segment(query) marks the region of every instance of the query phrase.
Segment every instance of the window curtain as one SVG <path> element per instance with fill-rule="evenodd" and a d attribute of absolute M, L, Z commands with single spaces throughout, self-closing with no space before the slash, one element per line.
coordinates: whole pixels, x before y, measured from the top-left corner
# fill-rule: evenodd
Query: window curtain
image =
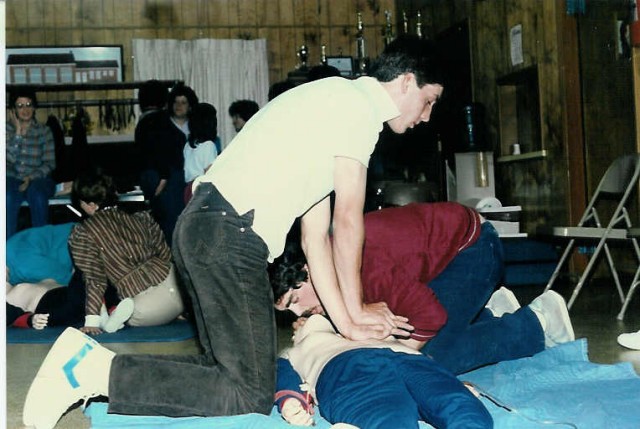
<path fill-rule="evenodd" d="M 195 91 L 200 101 L 210 103 L 217 109 L 218 123 L 218 133 L 221 139 L 223 148 L 227 146 L 236 134 L 228 114 L 228 108 L 233 101 L 244 99 L 256 101 L 260 107 L 266 105 L 269 86 L 266 39 L 250 40 L 222 39 L 175 40 L 163 39 L 133 39 L 134 77 L 135 81 L 144 81 L 149 79 L 168 80 L 182 80 Z"/>

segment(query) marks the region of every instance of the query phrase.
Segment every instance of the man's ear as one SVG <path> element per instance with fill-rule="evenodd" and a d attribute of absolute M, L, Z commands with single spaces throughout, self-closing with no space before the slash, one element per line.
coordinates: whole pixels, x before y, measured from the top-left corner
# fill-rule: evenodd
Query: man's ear
<path fill-rule="evenodd" d="M 417 86 L 417 82 L 413 73 L 407 72 L 402 75 L 402 81 L 401 79 L 402 88 L 402 92 L 403 94 L 407 92 L 408 92 L 409 88 L 415 83 Z"/>

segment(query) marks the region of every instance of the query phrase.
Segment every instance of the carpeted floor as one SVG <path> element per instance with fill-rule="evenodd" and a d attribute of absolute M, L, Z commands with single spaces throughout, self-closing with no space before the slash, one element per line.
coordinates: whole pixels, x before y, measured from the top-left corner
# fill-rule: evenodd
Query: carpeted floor
<path fill-rule="evenodd" d="M 616 320 L 619 305 L 612 286 L 605 281 L 595 282 L 585 287 L 572 310 L 571 315 L 577 338 L 587 338 L 589 346 L 589 356 L 591 361 L 601 363 L 632 362 L 636 372 L 640 373 L 640 351 L 627 350 L 617 344 L 616 338 L 619 333 L 640 330 L 640 298 L 636 297 L 631 304 L 624 323 Z M 8 344 L 6 352 L 7 398 L 7 429 L 21 428 L 21 414 L 25 396 L 31 382 L 50 347 L 48 344 Z M 165 343 L 110 343 L 105 346 L 117 353 L 195 354 L 199 351 L 195 339 L 189 340 Z M 63 417 L 56 429 L 90 429 L 90 422 L 78 408 Z M 513 289 L 524 306 L 543 290 L 541 286 L 519 286 Z M 287 326 L 279 329 L 279 341 L 281 348 L 288 344 L 291 335 Z M 569 297 L 569 289 L 560 287 L 559 291 L 564 297 Z"/>

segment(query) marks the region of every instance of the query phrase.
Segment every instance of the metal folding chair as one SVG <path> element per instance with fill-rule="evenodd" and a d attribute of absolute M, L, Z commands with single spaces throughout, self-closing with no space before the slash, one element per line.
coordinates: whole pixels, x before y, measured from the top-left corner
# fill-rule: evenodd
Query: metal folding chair
<path fill-rule="evenodd" d="M 608 168 L 591 198 L 583 215 L 577 225 L 573 227 L 552 227 L 551 235 L 557 238 L 568 238 L 569 242 L 562 255 L 544 291 L 552 288 L 563 266 L 576 247 L 576 242 L 598 242 L 574 289 L 567 307 L 571 308 L 584 284 L 589 277 L 603 250 L 605 254 L 609 269 L 614 280 L 621 302 L 623 306 L 629 295 L 624 293 L 608 244 L 611 240 L 629 240 L 633 245 L 637 260 L 640 261 L 640 248 L 638 244 L 638 236 L 630 236 L 627 232 L 632 225 L 626 206 L 633 189 L 637 186 L 640 173 L 640 154 L 632 154 L 619 157 Z M 617 201 L 616 208 L 607 223 L 597 209 L 602 210 L 601 203 L 605 200 Z M 640 277 L 640 273 L 636 273 L 636 277 Z"/>
<path fill-rule="evenodd" d="M 628 306 L 633 296 L 638 285 L 640 285 L 640 255 L 637 261 L 639 261 L 637 269 L 631 282 L 621 309 L 617 317 L 617 319 L 621 321 L 623 320 Z M 640 228 L 630 228 L 628 231 L 628 237 L 632 239 L 636 239 L 640 238 Z"/>

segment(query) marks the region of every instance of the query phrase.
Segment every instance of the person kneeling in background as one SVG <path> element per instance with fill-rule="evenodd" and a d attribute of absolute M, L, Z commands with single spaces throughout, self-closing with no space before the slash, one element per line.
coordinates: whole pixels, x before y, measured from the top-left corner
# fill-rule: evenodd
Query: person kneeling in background
<path fill-rule="evenodd" d="M 159 226 L 147 211 L 131 214 L 119 209 L 115 185 L 110 177 L 93 172 L 75 180 L 73 185 L 72 198 L 74 205 L 80 207 L 88 217 L 71 231 L 69 245 L 75 266 L 81 271 L 87 294 L 85 323 L 81 331 L 93 335 L 101 333 L 100 324 L 100 310 L 105 292 L 110 283 L 115 288 L 120 300 L 131 298 L 130 305 L 131 317 L 126 321 L 129 326 L 153 326 L 169 323 L 181 314 L 184 307 L 169 249 Z"/>

